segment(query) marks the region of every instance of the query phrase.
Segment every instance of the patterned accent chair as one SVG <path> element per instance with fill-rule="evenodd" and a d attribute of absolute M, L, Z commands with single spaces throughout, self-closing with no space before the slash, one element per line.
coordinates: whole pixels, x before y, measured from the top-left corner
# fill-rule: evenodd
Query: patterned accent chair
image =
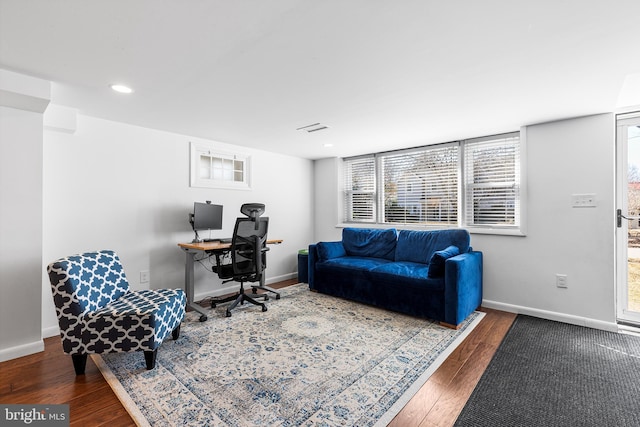
<path fill-rule="evenodd" d="M 168 289 L 131 291 L 122 266 L 116 252 L 104 250 L 71 256 L 57 260 L 48 266 L 47 271 L 51 283 L 53 298 L 58 318 L 64 352 L 71 355 L 76 375 L 84 374 L 88 354 L 137 351 L 143 351 L 147 370 L 154 369 L 158 347 L 170 333 L 175 340 L 179 337 L 180 325 L 185 313 L 186 298 L 182 289 Z"/>

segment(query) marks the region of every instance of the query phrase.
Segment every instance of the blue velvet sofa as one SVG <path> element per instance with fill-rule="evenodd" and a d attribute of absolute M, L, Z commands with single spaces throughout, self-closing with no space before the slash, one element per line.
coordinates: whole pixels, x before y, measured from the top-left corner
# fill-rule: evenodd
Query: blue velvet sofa
<path fill-rule="evenodd" d="M 341 241 L 321 242 L 309 246 L 309 258 L 308 281 L 311 290 L 368 304 L 411 315 L 433 319 L 447 326 L 456 327 L 471 313 L 482 304 L 482 252 L 472 250 L 468 230 L 454 229 L 427 231 L 413 231 L 409 230 L 344 228 Z"/>

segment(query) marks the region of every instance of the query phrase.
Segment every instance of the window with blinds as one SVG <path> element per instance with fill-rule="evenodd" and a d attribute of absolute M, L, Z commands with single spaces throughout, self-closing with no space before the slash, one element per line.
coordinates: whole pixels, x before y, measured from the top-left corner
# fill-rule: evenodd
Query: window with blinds
<path fill-rule="evenodd" d="M 519 226 L 520 157 L 519 134 L 511 134 L 493 138 L 469 141 L 464 146 L 465 217 L 465 224 L 471 226 L 479 225 L 486 226 Z"/>
<path fill-rule="evenodd" d="M 382 222 L 400 224 L 457 224 L 458 186 L 458 144 L 439 148 L 415 150 L 381 155 L 380 160 L 384 190 L 383 194 L 384 208 Z"/>
<path fill-rule="evenodd" d="M 376 218 L 376 190 L 375 167 L 375 156 L 369 156 L 363 158 L 349 159 L 345 160 L 345 194 L 346 198 L 345 203 L 345 218 L 347 222 L 375 222 Z"/>
<path fill-rule="evenodd" d="M 520 226 L 520 192 L 521 180 L 520 157 L 520 138 L 518 132 L 490 137 L 474 139 L 359 157 L 344 159 L 345 195 L 345 222 L 350 223 L 364 222 L 394 225 L 451 226 L 482 228 L 516 228 Z"/>

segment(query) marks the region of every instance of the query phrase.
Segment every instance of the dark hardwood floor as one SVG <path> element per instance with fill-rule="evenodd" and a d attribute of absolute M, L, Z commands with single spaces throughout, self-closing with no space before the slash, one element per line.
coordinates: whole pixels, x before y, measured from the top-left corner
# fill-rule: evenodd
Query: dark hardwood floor
<path fill-rule="evenodd" d="M 45 339 L 45 351 L 35 354 L 0 363 L 0 404 L 59 404 L 68 403 L 70 407 L 70 425 L 75 426 L 96 426 L 107 425 L 111 427 L 135 425 L 132 420 L 89 357 L 85 375 L 76 377 L 69 357 L 63 353 L 59 336 Z M 394 427 L 417 426 L 424 427 L 452 425 L 456 419 L 514 319 L 514 314 L 484 308 L 486 315 L 481 322 L 439 368 L 389 425 Z M 297 280 L 288 280 L 271 286 L 279 288 L 295 284 Z"/>

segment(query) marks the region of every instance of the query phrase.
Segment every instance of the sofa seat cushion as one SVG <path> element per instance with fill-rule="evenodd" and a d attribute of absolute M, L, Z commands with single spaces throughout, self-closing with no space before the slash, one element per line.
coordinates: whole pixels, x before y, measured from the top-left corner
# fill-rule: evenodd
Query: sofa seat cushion
<path fill-rule="evenodd" d="M 381 266 L 392 263 L 393 262 L 385 259 L 364 257 L 347 256 L 347 257 L 334 258 L 329 260 L 317 263 L 316 267 L 318 271 L 332 270 L 339 271 L 351 271 L 355 270 L 362 271 L 369 271 Z"/>
<path fill-rule="evenodd" d="M 372 280 L 389 283 L 400 283 L 412 286 L 436 291 L 440 291 L 444 289 L 444 277 L 434 278 L 428 278 L 428 271 L 429 268 L 427 264 L 404 261 L 385 264 L 372 269 L 368 273 Z"/>

